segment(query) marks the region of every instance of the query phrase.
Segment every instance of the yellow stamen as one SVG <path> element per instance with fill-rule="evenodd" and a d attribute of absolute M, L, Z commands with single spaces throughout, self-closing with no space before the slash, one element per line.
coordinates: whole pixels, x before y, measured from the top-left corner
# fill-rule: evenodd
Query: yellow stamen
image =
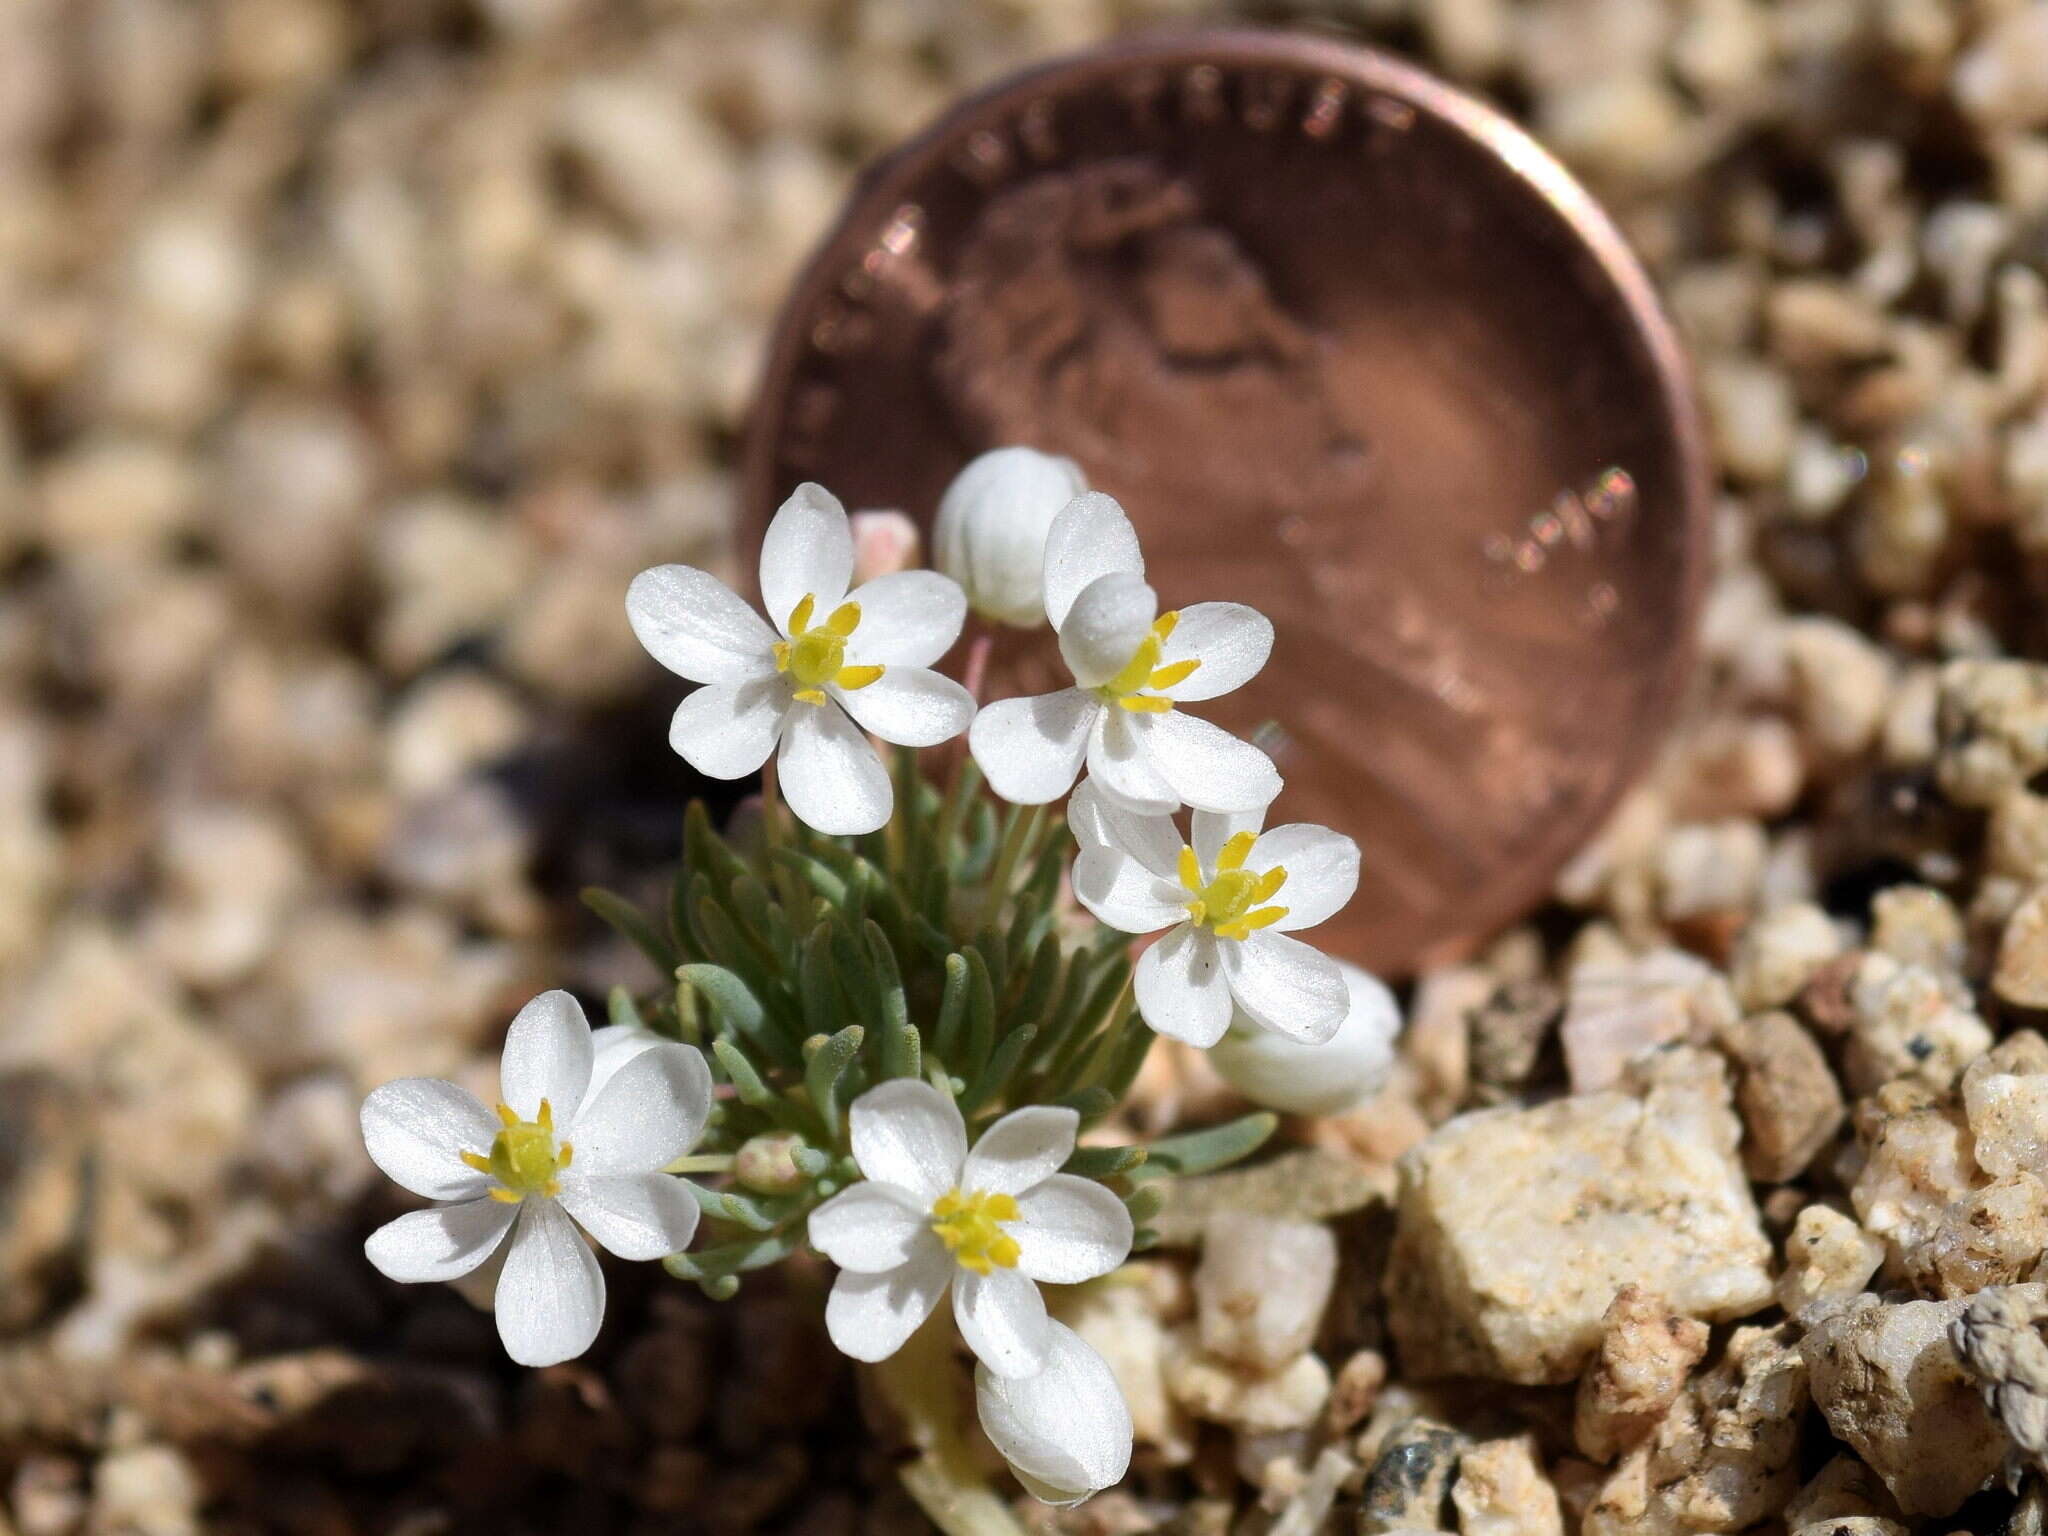
<path fill-rule="evenodd" d="M 960 1266 L 986 1276 L 996 1267 L 1014 1268 L 1020 1255 L 1019 1243 L 998 1225 L 1019 1219 L 1021 1212 L 1014 1195 L 981 1191 L 966 1193 L 956 1187 L 933 1203 L 931 1228 Z"/>
<path fill-rule="evenodd" d="M 488 1154 L 472 1151 L 461 1152 L 462 1163 L 498 1181 L 488 1192 L 491 1199 L 514 1204 L 531 1195 L 552 1197 L 559 1193 L 558 1174 L 572 1163 L 573 1146 L 566 1142 L 556 1142 L 551 1104 L 543 1098 L 533 1121 L 525 1121 L 505 1103 L 496 1107 L 503 1128 L 494 1139 Z"/>
<path fill-rule="evenodd" d="M 1257 837 L 1249 830 L 1234 834 L 1218 853 L 1213 876 L 1205 884 L 1193 849 L 1183 848 L 1179 861 L 1180 884 L 1192 894 L 1186 906 L 1192 924 L 1207 927 L 1219 937 L 1239 941 L 1287 916 L 1289 908 L 1260 905 L 1280 890 L 1287 880 L 1286 868 L 1277 865 L 1260 872 L 1243 868 Z"/>
<path fill-rule="evenodd" d="M 882 677 L 887 669 L 878 665 L 846 665 L 845 654 L 847 640 L 860 625 L 861 605 L 852 601 L 843 602 L 818 627 L 811 624 L 816 608 L 815 594 L 806 594 L 789 614 L 789 640 L 772 643 L 771 650 L 778 672 L 787 675 L 797 686 L 792 690 L 795 701 L 821 706 L 828 700 L 824 685 L 831 684 L 846 689 L 865 688 Z"/>
<path fill-rule="evenodd" d="M 1163 645 L 1177 624 L 1178 612 L 1168 612 L 1157 617 L 1124 666 L 1113 676 L 1092 690 L 1104 703 L 1114 703 L 1131 712 L 1154 713 L 1170 711 L 1174 707 L 1172 699 L 1155 694 L 1140 693 L 1142 689 L 1168 687 L 1189 675 L 1199 663 L 1194 660 L 1186 660 L 1162 667 L 1160 661 Z"/>

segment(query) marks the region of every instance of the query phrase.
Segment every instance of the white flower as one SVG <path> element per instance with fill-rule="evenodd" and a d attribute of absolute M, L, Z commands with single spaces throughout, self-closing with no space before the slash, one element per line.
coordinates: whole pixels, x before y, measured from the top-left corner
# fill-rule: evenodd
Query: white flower
<path fill-rule="evenodd" d="M 1136 815 L 1109 801 L 1091 775 L 1069 802 L 1069 821 L 1082 848 L 1073 868 L 1074 895 L 1099 919 L 1112 928 L 1135 934 L 1168 930 L 1139 960 L 1133 983 L 1138 1012 L 1154 1030 L 1205 1049 L 1218 1043 L 1237 1010 L 1258 1025 L 1297 1040 L 1326 1041 L 1343 1020 L 1350 996 L 1337 962 L 1286 933 L 1321 923 L 1347 904 L 1357 885 L 1359 852 L 1351 838 L 1311 824 L 1287 824 L 1260 833 L 1264 810 L 1230 817 L 1197 810 L 1191 818 L 1191 843 L 1185 843 L 1170 817 Z"/>
<path fill-rule="evenodd" d="M 950 1284 L 956 1321 L 967 1344 L 989 1369 L 1002 1376 L 1029 1374 L 1043 1366 L 1054 1334 L 1037 1283 L 1077 1283 L 1109 1272 L 1127 1259 L 1134 1231 L 1128 1209 L 1096 1181 L 1057 1172 L 1073 1153 L 1079 1116 L 1070 1108 L 1028 1105 L 997 1120 L 969 1152 L 963 1120 L 951 1098 L 924 1081 L 904 1078 L 882 1083 L 856 1099 L 850 1110 L 851 1153 L 865 1179 L 819 1206 L 809 1217 L 809 1241 L 841 1268 L 827 1304 L 827 1328 L 836 1347 L 853 1358 L 872 1362 L 890 1357 L 934 1310 Z"/>
<path fill-rule="evenodd" d="M 1120 1481 L 1129 1467 L 1133 1436 L 1131 1415 L 1108 1363 L 1068 1327 L 1052 1321 L 1046 1363 L 1040 1371 L 1027 1377 L 1004 1377 L 980 1365 L 976 1371 L 977 1406 L 983 1430 L 1030 1494 L 1055 1505 L 1072 1505 Z"/>
<path fill-rule="evenodd" d="M 1081 469 L 1071 460 L 1024 447 L 1006 447 L 984 453 L 965 466 L 946 489 L 938 507 L 933 537 L 936 566 L 963 587 L 970 607 L 991 620 L 1018 627 L 1035 627 L 1045 619 L 1043 572 L 1047 533 L 1056 515 L 1088 486 Z"/>
<path fill-rule="evenodd" d="M 853 534 L 840 503 L 819 485 L 799 485 L 775 516 L 764 539 L 759 570 L 763 602 L 780 633 L 715 577 L 689 566 L 667 565 L 641 572 L 630 585 L 626 608 L 635 633 L 656 661 L 703 686 L 684 699 L 672 719 L 670 745 L 698 771 L 724 780 L 758 770 L 779 744 L 778 771 L 782 794 L 796 815 L 821 833 L 851 835 L 874 831 L 888 821 L 893 800 L 889 775 L 863 730 L 900 746 L 929 747 L 959 734 L 973 716 L 973 701 L 961 686 L 929 669 L 957 640 L 965 615 L 965 600 L 956 584 L 934 571 L 901 571 L 867 583 L 848 595 L 854 558 Z"/>
<path fill-rule="evenodd" d="M 385 1276 L 404 1282 L 456 1281 L 496 1261 L 495 1308 L 500 1337 L 513 1360 L 536 1367 L 575 1357 L 592 1343 L 603 1317 L 603 1275 L 576 1224 L 615 1256 L 640 1260 L 658 1259 L 687 1246 L 698 1224 L 698 1206 L 685 1186 L 659 1171 L 693 1146 L 710 1112 L 712 1080 L 699 1052 L 675 1042 L 638 1046 L 593 1088 L 594 1041 L 578 1003 L 564 991 L 550 991 L 527 1003 L 510 1026 L 501 1063 L 501 1097 L 495 1115 L 463 1087 L 431 1079 L 403 1079 L 372 1091 L 360 1113 L 365 1144 L 375 1164 L 407 1190 L 443 1204 L 399 1217 L 369 1236 L 365 1254 Z"/>
<path fill-rule="evenodd" d="M 1055 518 L 1047 538 L 1043 579 L 1045 608 L 1076 686 L 1053 694 L 1000 701 L 982 710 L 969 733 L 972 754 L 995 793 L 1014 803 L 1039 805 L 1067 793 L 1084 763 L 1101 790 L 1132 810 L 1165 815 L 1185 804 L 1212 811 L 1247 811 L 1269 803 L 1280 789 L 1280 777 L 1265 753 L 1176 706 L 1230 693 L 1256 675 L 1269 657 L 1274 635 L 1269 620 L 1245 605 L 1210 601 L 1160 615 L 1131 523 L 1111 497 L 1093 492 L 1076 497 Z"/>
<path fill-rule="evenodd" d="M 1334 1034 L 1321 1043 L 1296 1040 L 1265 1030 L 1239 1014 L 1224 1037 L 1210 1051 L 1209 1060 L 1224 1077 L 1255 1103 L 1301 1115 L 1337 1115 L 1362 1103 L 1383 1088 L 1393 1061 L 1393 1045 L 1401 1024 L 1398 1006 L 1389 989 L 1373 975 L 1351 964 L 1338 961 L 1349 995 L 1348 1010 Z"/>

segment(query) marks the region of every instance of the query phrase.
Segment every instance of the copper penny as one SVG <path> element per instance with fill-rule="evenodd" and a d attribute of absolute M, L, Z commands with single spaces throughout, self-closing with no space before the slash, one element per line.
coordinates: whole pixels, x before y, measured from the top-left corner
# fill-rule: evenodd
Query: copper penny
<path fill-rule="evenodd" d="M 1324 38 L 1223 30 L 1126 41 L 1021 73 L 970 99 L 870 171 L 796 287 L 780 322 L 746 446 L 744 500 L 753 539 L 792 484 L 815 478 L 854 506 L 898 506 L 927 521 L 948 479 L 977 451 L 1020 442 L 1071 456 L 1133 516 L 1163 605 L 1226 597 L 1259 606 L 1279 630 L 1273 660 L 1253 685 L 1200 711 L 1239 732 L 1262 727 L 1287 780 L 1273 819 L 1323 821 L 1355 835 L 1365 854 L 1359 895 L 1320 935 L 1335 951 L 1391 973 L 1452 953 L 1527 912 L 1646 761 L 1671 716 L 1687 669 L 1706 562 L 1709 475 L 1679 348 L 1641 269 L 1584 190 L 1523 132 L 1495 112 L 1395 59 Z M 1008 642 L 1011 683 L 1031 687 L 1033 643 Z"/>

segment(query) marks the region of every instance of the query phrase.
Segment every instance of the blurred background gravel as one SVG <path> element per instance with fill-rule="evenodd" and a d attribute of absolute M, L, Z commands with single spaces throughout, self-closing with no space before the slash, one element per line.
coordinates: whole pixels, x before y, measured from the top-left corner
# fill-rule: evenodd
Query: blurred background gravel
<path fill-rule="evenodd" d="M 1317 6 L 1195 4 L 1195 0 L 6 0 L 0 4 L 0 1531 L 798 1529 L 914 1526 L 823 1353 L 808 1297 L 768 1286 L 714 1315 L 666 1281 L 618 1282 L 624 1321 L 595 1363 L 527 1378 L 497 1368 L 486 1319 L 373 1283 L 354 1244 L 378 1212 L 355 1107 L 368 1087 L 399 1074 L 477 1074 L 516 1004 L 544 984 L 646 983 L 575 907 L 589 879 L 627 881 L 670 855 L 689 787 L 621 594 L 634 571 L 663 559 L 734 573 L 731 459 L 768 324 L 856 167 L 1008 67 L 1138 26 L 1255 18 L 1387 43 L 1494 98 L 1534 126 L 1610 203 L 1660 278 L 1697 356 L 1726 476 L 1720 569 L 1698 702 L 1658 779 L 1572 872 L 1563 894 L 1629 938 L 1676 931 L 1712 957 L 1751 912 L 1904 875 L 1954 884 L 1972 854 L 1942 817 L 1897 800 L 1935 755 L 1933 663 L 2040 641 L 2038 553 L 2048 548 L 2048 6 L 2018 0 L 1334 0 Z M 1355 1143 L 1382 1159 L 1463 1096 L 1425 1063 Z M 1954 895 L 1993 934 L 2041 871 L 1991 875 Z M 1523 933 L 1485 964 L 1526 983 L 1550 963 Z"/>

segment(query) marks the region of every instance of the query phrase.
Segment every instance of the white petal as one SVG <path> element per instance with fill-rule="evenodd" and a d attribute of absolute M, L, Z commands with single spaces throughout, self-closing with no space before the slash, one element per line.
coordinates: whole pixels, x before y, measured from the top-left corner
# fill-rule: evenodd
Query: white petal
<path fill-rule="evenodd" d="M 1179 854 L 1184 844 L 1170 817 L 1136 815 L 1095 789 L 1092 780 L 1084 780 L 1074 791 L 1067 810 L 1068 823 L 1082 847 L 1098 843 L 1130 855 L 1152 873 L 1177 883 Z"/>
<path fill-rule="evenodd" d="M 945 490 L 936 515 L 933 540 L 935 564 L 968 590 L 970 602 L 984 615 L 1013 626 L 1033 627 L 1045 620 L 1042 584 L 1046 541 L 1051 522 L 1070 500 L 1087 489 L 1085 478 L 1074 461 L 1023 447 L 1004 447 L 984 453 L 964 467 Z"/>
<path fill-rule="evenodd" d="M 1043 581 L 1047 617 L 1056 630 L 1063 626 L 1069 610 L 1083 589 L 1101 576 L 1120 572 L 1142 577 L 1144 564 L 1136 533 L 1120 506 L 1111 497 L 1099 492 L 1089 492 L 1076 496 L 1054 519 L 1047 535 Z"/>
<path fill-rule="evenodd" d="M 1169 883 L 1117 849 L 1096 845 L 1083 847 L 1072 867 L 1072 886 L 1076 899 L 1102 923 L 1123 933 L 1140 934 L 1155 932 L 1186 920 L 1187 893 L 1176 884 Z"/>
<path fill-rule="evenodd" d="M 1074 1284 L 1112 1272 L 1129 1257 L 1134 1235 L 1133 1221 L 1125 1203 L 1099 1182 L 1073 1175 L 1055 1174 L 1018 1198 L 1022 1219 L 1006 1228 L 1019 1245 L 1018 1269 L 1043 1283 Z"/>
<path fill-rule="evenodd" d="M 1135 970 L 1134 993 L 1140 1016 L 1157 1032 L 1206 1050 L 1228 1029 L 1231 1015 L 1231 996 L 1218 954 L 1219 945 L 1212 935 L 1184 923 L 1144 952 Z"/>
<path fill-rule="evenodd" d="M 365 1244 L 365 1254 L 373 1266 L 390 1279 L 408 1283 L 451 1281 L 474 1270 L 492 1255 L 513 1223 L 517 1206 L 483 1197 L 456 1204 L 408 1213 L 374 1231 Z"/>
<path fill-rule="evenodd" d="M 964 1341 L 981 1362 L 998 1375 L 1013 1376 L 1034 1373 L 1044 1365 L 1051 1326 L 1037 1283 L 1017 1268 L 994 1267 L 986 1276 L 957 1265 L 952 1287 L 955 1318 Z"/>
<path fill-rule="evenodd" d="M 1397 1003 L 1383 983 L 1357 967 L 1339 961 L 1349 994 L 1347 1015 L 1331 1038 L 1319 1044 L 1292 1040 L 1244 1018 L 1210 1051 L 1209 1062 L 1249 1099 L 1263 1106 L 1303 1115 L 1331 1115 L 1351 1110 L 1379 1092 L 1386 1082 L 1401 1021 Z"/>
<path fill-rule="evenodd" d="M 1153 766 L 1182 802 L 1199 809 L 1228 812 L 1255 810 L 1269 804 L 1281 789 L 1282 779 L 1268 755 L 1212 723 L 1177 710 L 1134 717 L 1136 731 L 1144 740 Z"/>
<path fill-rule="evenodd" d="M 1230 994 L 1239 1009 L 1255 1023 L 1296 1040 L 1327 1041 L 1342 1021 L 1349 1006 L 1349 991 L 1336 962 L 1304 942 L 1268 930 L 1251 933 L 1245 940 L 1220 944 Z"/>
<path fill-rule="evenodd" d="M 661 1173 L 626 1174 L 591 1177 L 570 1173 L 561 1177 L 559 1198 L 563 1207 L 604 1249 L 625 1260 L 652 1261 L 686 1249 L 696 1230 L 701 1212 L 696 1200 L 678 1179 Z"/>
<path fill-rule="evenodd" d="M 814 601 L 813 623 L 820 623 L 843 601 L 851 581 L 854 553 L 852 530 L 841 502 L 822 487 L 808 481 L 798 486 L 780 507 L 763 538 L 759 570 L 764 607 L 774 625 L 786 635 L 791 614 L 807 594 Z"/>
<path fill-rule="evenodd" d="M 1178 794 L 1158 769 L 1137 722 L 1161 717 L 1135 714 L 1114 705 L 1103 708 L 1088 746 L 1087 763 L 1089 774 L 1099 791 L 1111 802 L 1137 815 L 1168 816 L 1181 804 Z"/>
<path fill-rule="evenodd" d="M 1138 575 L 1110 574 L 1098 579 L 1080 592 L 1058 630 L 1060 652 L 1080 687 L 1096 687 L 1110 680 L 1126 667 L 1147 635 L 1157 611 L 1156 593 Z"/>
<path fill-rule="evenodd" d="M 630 624 L 644 648 L 663 666 L 692 681 L 711 684 L 733 684 L 773 674 L 772 646 L 776 635 L 741 598 L 710 573 L 683 565 L 665 565 L 641 572 L 630 582 L 626 604 Z"/>
<path fill-rule="evenodd" d="M 496 1290 L 511 1247 L 510 1242 L 500 1241 L 483 1263 L 473 1270 L 448 1283 L 465 1300 L 479 1310 L 489 1312 L 495 1310 Z M 515 1219 L 518 1208 L 509 1204 L 502 1207 Z"/>
<path fill-rule="evenodd" d="M 523 1119 L 534 1120 L 542 1100 L 547 1100 L 557 1129 L 575 1121 L 589 1082 L 594 1051 L 588 1023 L 579 1004 L 568 992 L 557 989 L 537 995 L 518 1012 L 508 1031 L 501 1060 L 500 1099 Z"/>
<path fill-rule="evenodd" d="M 759 769 L 775 747 L 787 711 L 793 708 L 788 687 L 780 677 L 770 676 L 734 685 L 705 685 L 683 699 L 673 715 L 669 735 L 670 748 L 699 772 L 716 779 L 741 778 Z"/>
<path fill-rule="evenodd" d="M 1046 1367 L 1033 1377 L 1005 1378 L 985 1369 L 976 1371 L 977 1410 L 984 1432 L 1035 1496 L 1059 1503 L 1075 1502 L 1119 1482 L 1128 1470 L 1133 1436 L 1132 1421 L 1120 1389 L 1106 1361 L 1069 1328 L 1056 1322 L 1049 1325 Z"/>
<path fill-rule="evenodd" d="M 967 1151 L 965 1124 L 953 1099 L 923 1080 L 904 1078 L 884 1082 L 856 1098 L 849 1112 L 850 1147 L 857 1167 L 867 1179 L 897 1186 L 918 1199 L 926 1207 L 956 1185 Z"/>
<path fill-rule="evenodd" d="M 654 1173 L 689 1150 L 701 1134 L 709 1114 L 712 1096 L 710 1073 L 701 1053 L 688 1045 L 670 1041 L 639 1053 L 612 1072 L 601 1092 L 591 1095 L 564 1134 L 573 1146 L 572 1168 L 577 1177 Z"/>
<path fill-rule="evenodd" d="M 957 736 L 967 728 L 975 713 L 973 697 L 957 682 L 919 666 L 889 666 L 882 677 L 865 686 L 850 690 L 831 685 L 828 690 L 863 729 L 891 743 L 912 747 L 932 746 Z"/>
<path fill-rule="evenodd" d="M 934 1310 L 945 1293 L 953 1264 L 940 1248 L 931 1254 L 890 1271 L 870 1275 L 842 1269 L 836 1278 L 826 1305 L 827 1331 L 834 1345 L 852 1359 L 873 1362 L 891 1357 Z"/>
<path fill-rule="evenodd" d="M 368 1095 L 359 1114 L 366 1151 L 378 1168 L 398 1184 L 416 1194 L 433 1200 L 464 1200 L 481 1194 L 490 1181 L 460 1161 L 464 1151 L 488 1153 L 501 1123 L 471 1093 L 453 1084 L 433 1079 L 411 1078 L 383 1084 Z"/>
<path fill-rule="evenodd" d="M 536 1367 L 554 1364 L 581 1355 L 595 1339 L 602 1321 L 605 1296 L 604 1280 L 594 1254 L 560 1206 L 551 1199 L 528 1199 L 522 1203 L 494 1300 L 499 1337 L 515 1363 Z"/>
<path fill-rule="evenodd" d="M 1260 612 L 1242 604 L 1206 601 L 1180 609 L 1178 621 L 1162 649 L 1162 666 L 1193 658 L 1201 663 L 1186 679 L 1161 691 L 1176 700 L 1195 701 L 1210 699 L 1238 689 L 1261 670 L 1270 656 L 1274 639 L 1273 625 Z"/>
<path fill-rule="evenodd" d="M 628 1061 L 648 1049 L 673 1042 L 645 1026 L 630 1024 L 605 1025 L 592 1032 L 593 1060 L 591 1078 L 585 1094 L 586 1100 L 594 1100 L 611 1077 Z"/>
<path fill-rule="evenodd" d="M 1076 688 L 1050 694 L 1002 700 L 979 710 L 969 730 L 970 751 L 990 786 L 999 797 L 1012 804 L 1045 804 L 1068 792 L 1080 770 L 1094 723 L 1103 708 L 1099 700 Z"/>
<path fill-rule="evenodd" d="M 957 583 L 934 571 L 912 570 L 885 575 L 856 589 L 851 596 L 861 607 L 861 619 L 846 645 L 847 664 L 931 667 L 956 643 L 965 620 L 966 600 Z"/>
<path fill-rule="evenodd" d="M 831 835 L 857 835 L 875 831 L 888 821 L 894 799 L 889 777 L 875 749 L 836 703 L 802 705 L 792 710 L 783 731 L 778 759 L 778 787 L 793 813 L 814 830 Z"/>
<path fill-rule="evenodd" d="M 1248 856 L 1246 867 L 1262 871 L 1279 864 L 1287 870 L 1286 882 L 1270 902 L 1287 908 L 1288 915 L 1273 925 L 1274 931 L 1285 932 L 1311 927 L 1329 918 L 1349 903 L 1358 883 L 1360 852 L 1353 839 L 1315 824 L 1295 823 L 1273 828 L 1260 836 Z"/>
<path fill-rule="evenodd" d="M 962 1169 L 961 1184 L 964 1189 L 1018 1195 L 1049 1178 L 1072 1156 L 1079 1127 L 1079 1114 L 1071 1108 L 1058 1106 L 1028 1106 L 1012 1111 L 994 1122 L 975 1144 Z"/>
<path fill-rule="evenodd" d="M 1247 811 L 1229 813 L 1197 810 L 1191 816 L 1191 843 L 1205 876 L 1213 875 L 1219 854 L 1230 838 L 1242 831 L 1259 832 L 1268 807 L 1263 806 Z"/>
<path fill-rule="evenodd" d="M 808 1218 L 809 1243 L 841 1268 L 861 1273 L 883 1273 L 929 1255 L 928 1249 L 938 1250 L 938 1239 L 932 1232 L 929 1205 L 900 1187 L 864 1179 L 818 1206 Z"/>

